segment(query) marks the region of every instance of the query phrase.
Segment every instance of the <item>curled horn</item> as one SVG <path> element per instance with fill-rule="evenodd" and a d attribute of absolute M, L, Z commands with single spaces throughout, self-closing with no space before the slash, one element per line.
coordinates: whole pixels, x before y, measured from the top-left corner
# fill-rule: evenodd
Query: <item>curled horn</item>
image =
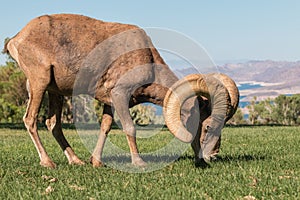
<path fill-rule="evenodd" d="M 211 75 L 219 80 L 224 85 L 227 90 L 229 94 L 230 100 L 229 111 L 226 120 L 227 121 L 234 115 L 238 107 L 239 101 L 239 97 L 240 97 L 238 88 L 237 87 L 234 81 L 228 76 L 224 74 L 220 73 L 212 73 L 214 74 L 209 74 Z"/>
<path fill-rule="evenodd" d="M 224 86 L 219 80 L 212 76 L 203 75 L 199 74 L 193 74 L 185 77 L 185 78 L 178 81 L 170 88 L 165 97 L 164 104 L 164 111 L 165 121 L 171 133 L 180 140 L 184 142 L 188 143 L 192 142 L 194 137 L 196 133 L 192 133 L 187 130 L 185 126 L 181 120 L 181 107 L 186 100 L 194 96 L 204 96 L 211 101 L 212 109 L 212 115 L 216 129 L 222 129 L 225 119 L 228 114 L 228 104 L 230 100 L 229 95 L 227 90 Z"/>

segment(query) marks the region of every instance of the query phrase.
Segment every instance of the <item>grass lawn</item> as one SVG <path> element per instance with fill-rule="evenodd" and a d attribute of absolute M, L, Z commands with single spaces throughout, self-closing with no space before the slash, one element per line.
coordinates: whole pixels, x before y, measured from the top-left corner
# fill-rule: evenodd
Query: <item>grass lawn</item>
<path fill-rule="evenodd" d="M 211 163 L 209 168 L 195 168 L 193 161 L 193 154 L 190 147 L 178 160 L 161 169 L 146 173 L 129 173 L 109 167 L 99 168 L 94 168 L 88 164 L 81 166 L 68 165 L 67 160 L 51 135 L 46 131 L 40 131 L 41 138 L 49 154 L 57 165 L 57 169 L 52 170 L 40 167 L 37 153 L 29 136 L 25 130 L 0 129 L 0 199 L 135 199 L 254 199 L 300 199 L 300 153 L 299 149 L 300 139 L 300 127 L 265 127 L 228 127 L 223 130 L 221 151 L 219 159 Z M 141 152 L 151 151 L 161 145 L 171 140 L 172 136 L 165 130 L 163 133 L 150 138 L 138 139 Z M 90 153 L 75 130 L 65 130 L 65 134 L 75 151 L 83 160 L 88 161 Z M 127 143 L 124 135 L 113 129 L 110 140 L 127 150 Z"/>

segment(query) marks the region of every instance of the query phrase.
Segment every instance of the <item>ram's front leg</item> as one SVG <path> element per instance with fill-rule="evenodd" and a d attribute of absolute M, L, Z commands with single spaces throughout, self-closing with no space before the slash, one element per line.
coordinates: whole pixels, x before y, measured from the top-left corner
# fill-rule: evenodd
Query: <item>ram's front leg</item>
<path fill-rule="evenodd" d="M 90 159 L 90 163 L 94 166 L 92 167 L 99 167 L 104 166 L 104 163 L 102 161 L 102 155 L 105 142 L 108 134 L 111 129 L 111 127 L 113 119 L 113 115 L 112 108 L 109 106 L 108 105 L 104 105 L 103 114 L 101 124 L 100 132 L 96 147 L 95 148 Z"/>
<path fill-rule="evenodd" d="M 191 144 L 192 148 L 194 152 L 195 167 L 196 166 L 197 166 L 202 163 L 202 159 L 199 156 L 201 146 L 200 143 L 200 137 L 202 126 L 201 122 L 200 125 L 199 125 L 197 133 L 192 143 Z"/>
<path fill-rule="evenodd" d="M 140 167 L 146 166 L 146 164 L 142 159 L 139 154 L 136 142 L 136 131 L 132 120 L 130 114 L 129 109 L 129 105 L 130 93 L 128 93 L 128 91 L 120 89 L 121 88 L 115 88 L 112 92 L 112 99 L 114 106 L 115 109 L 120 119 L 121 124 L 124 132 L 125 132 L 129 146 L 131 155 L 132 163 L 133 165 L 138 166 L 142 166 Z"/>

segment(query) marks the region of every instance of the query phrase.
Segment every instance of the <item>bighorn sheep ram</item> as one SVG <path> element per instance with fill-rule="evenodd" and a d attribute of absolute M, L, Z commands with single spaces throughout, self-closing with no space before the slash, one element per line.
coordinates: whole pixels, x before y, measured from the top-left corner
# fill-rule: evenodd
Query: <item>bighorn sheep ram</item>
<path fill-rule="evenodd" d="M 84 164 L 74 152 L 63 135 L 61 124 L 62 96 L 74 93 L 86 93 L 91 95 L 96 99 L 104 103 L 104 108 L 99 137 L 96 147 L 91 157 L 91 163 L 95 166 L 102 166 L 101 156 L 106 137 L 110 130 L 113 117 L 112 107 L 118 114 L 130 148 L 132 163 L 138 166 L 146 165 L 139 155 L 135 135 L 135 129 L 129 111 L 129 107 L 144 102 L 150 102 L 164 107 L 165 122 L 173 135 L 183 142 L 192 143 L 197 162 L 200 158 L 209 158 L 215 147 L 225 121 L 234 114 L 237 104 L 237 98 L 233 102 L 231 91 L 219 79 L 218 75 L 205 75 L 195 74 L 179 80 L 168 67 L 152 44 L 145 32 L 136 26 L 132 25 L 105 22 L 80 15 L 68 14 L 43 15 L 34 19 L 30 22 L 15 36 L 5 44 L 4 50 L 14 58 L 26 76 L 29 96 L 29 100 L 26 112 L 23 118 L 26 127 L 38 152 L 41 166 L 54 168 L 55 164 L 49 157 L 40 140 L 36 126 L 39 109 L 44 93 L 48 90 L 49 100 L 49 116 L 46 122 L 48 129 L 50 130 L 64 152 L 70 164 Z M 200 117 L 198 100 L 202 101 L 201 96 L 205 97 L 211 105 L 204 107 L 208 112 L 207 119 Z M 203 130 L 205 134 L 200 141 L 201 130 L 197 130 L 195 123 L 202 124 L 203 119 L 205 123 Z M 221 76 L 225 79 L 229 79 L 226 75 Z M 238 93 L 235 89 L 235 97 Z"/>

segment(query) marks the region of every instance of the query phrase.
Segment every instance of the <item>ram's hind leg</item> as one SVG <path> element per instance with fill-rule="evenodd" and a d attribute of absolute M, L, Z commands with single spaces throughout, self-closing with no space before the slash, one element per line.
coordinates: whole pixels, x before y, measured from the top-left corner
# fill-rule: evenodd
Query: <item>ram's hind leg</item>
<path fill-rule="evenodd" d="M 40 159 L 40 164 L 45 167 L 55 168 L 55 163 L 51 160 L 46 151 L 39 137 L 37 127 L 37 119 L 39 110 L 45 90 L 49 82 L 49 80 L 45 78 L 44 82 L 43 80 L 42 80 L 38 82 L 34 82 L 34 84 L 28 80 L 27 81 L 27 88 L 29 96 L 29 99 L 26 112 L 23 118 L 24 123 L 35 146 L 38 152 Z"/>
<path fill-rule="evenodd" d="M 63 96 L 62 96 L 48 92 L 49 98 L 49 117 L 46 121 L 46 124 L 49 131 L 51 131 L 56 140 L 64 152 L 69 162 L 69 164 L 76 164 L 80 165 L 84 164 L 84 162 L 80 160 L 74 152 L 69 144 L 63 134 L 61 123 L 61 117 L 63 102 Z"/>

